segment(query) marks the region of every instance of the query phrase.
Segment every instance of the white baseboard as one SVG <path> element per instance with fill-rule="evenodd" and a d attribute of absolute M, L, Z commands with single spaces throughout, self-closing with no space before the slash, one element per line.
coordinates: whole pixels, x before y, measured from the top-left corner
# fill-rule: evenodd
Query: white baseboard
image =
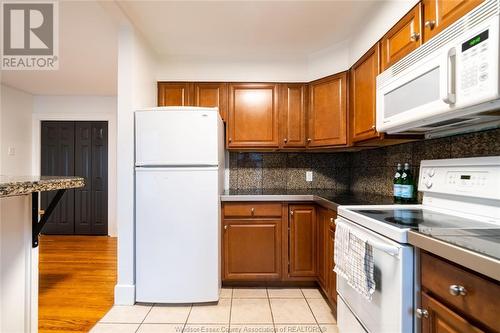
<path fill-rule="evenodd" d="M 114 304 L 117 305 L 134 305 L 135 303 L 135 285 L 123 285 L 117 284 L 116 286 L 115 284 L 114 295 Z"/>

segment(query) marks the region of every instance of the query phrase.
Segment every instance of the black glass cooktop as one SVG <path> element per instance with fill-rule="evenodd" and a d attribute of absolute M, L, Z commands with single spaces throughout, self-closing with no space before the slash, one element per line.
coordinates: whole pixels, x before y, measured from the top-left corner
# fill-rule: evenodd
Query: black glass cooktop
<path fill-rule="evenodd" d="M 356 212 L 363 215 L 388 224 L 402 228 L 409 228 L 437 239 L 466 248 L 470 250 L 485 254 L 500 260 L 500 225 L 438 212 L 429 209 L 421 208 L 399 208 L 395 207 L 394 209 L 367 209 L 353 210 Z"/>

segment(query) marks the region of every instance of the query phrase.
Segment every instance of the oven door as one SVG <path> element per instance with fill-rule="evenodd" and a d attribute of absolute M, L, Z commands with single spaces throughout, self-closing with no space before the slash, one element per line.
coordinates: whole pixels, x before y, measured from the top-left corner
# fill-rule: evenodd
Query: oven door
<path fill-rule="evenodd" d="M 338 326 L 340 332 L 360 332 L 365 331 L 371 333 L 390 333 L 413 332 L 414 279 L 413 252 L 413 247 L 397 243 L 348 220 L 339 217 L 338 219 L 345 222 L 357 233 L 363 235 L 373 247 L 375 282 L 376 280 L 376 289 L 371 301 L 367 300 L 352 288 L 342 276 L 337 276 L 337 292 L 339 296 Z"/>

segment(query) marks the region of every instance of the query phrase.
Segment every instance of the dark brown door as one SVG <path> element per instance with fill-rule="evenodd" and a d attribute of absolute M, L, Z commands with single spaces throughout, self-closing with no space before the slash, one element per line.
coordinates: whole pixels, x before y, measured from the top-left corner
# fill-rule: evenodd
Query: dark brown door
<path fill-rule="evenodd" d="M 75 169 L 75 126 L 74 122 L 42 122 L 41 133 L 41 174 L 49 176 L 73 176 Z M 74 206 L 75 190 L 67 190 L 46 224 L 43 229 L 43 233 L 50 234 L 73 234 L 74 230 Z M 41 199 L 41 208 L 45 209 L 56 193 L 54 190 L 50 192 L 42 192 Z"/>
<path fill-rule="evenodd" d="M 314 206 L 306 205 L 294 205 L 289 207 L 290 211 L 289 228 L 290 232 L 289 241 L 289 257 L 290 259 L 289 276 L 294 277 L 299 277 L 316 276 L 316 216 Z"/>
<path fill-rule="evenodd" d="M 44 234 L 80 234 L 107 235 L 108 191 L 107 187 L 108 153 L 107 143 L 108 131 L 107 122 L 42 122 L 42 130 L 41 169 L 42 175 L 73 175 L 85 177 L 85 187 L 67 191 L 58 207 L 49 220 L 43 230 Z M 42 207 L 46 207 L 55 192 L 43 192 L 42 197 Z"/>
<path fill-rule="evenodd" d="M 224 280 L 245 280 L 249 281 L 264 280 L 281 280 L 281 219 L 259 219 L 240 220 L 225 220 L 224 225 Z"/>

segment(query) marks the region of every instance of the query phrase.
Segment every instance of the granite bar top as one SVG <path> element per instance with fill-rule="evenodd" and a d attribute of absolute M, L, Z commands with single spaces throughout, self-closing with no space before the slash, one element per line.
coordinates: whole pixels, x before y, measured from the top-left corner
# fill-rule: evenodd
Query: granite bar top
<path fill-rule="evenodd" d="M 62 189 L 79 188 L 85 186 L 84 178 L 80 177 L 66 176 L 8 176 L 0 175 L 0 198 L 3 197 L 25 195 L 35 192 L 52 191 Z"/>
<path fill-rule="evenodd" d="M 329 190 L 315 189 L 300 190 L 280 189 L 258 189 L 254 190 L 233 190 L 225 191 L 221 197 L 221 201 L 225 202 L 250 201 L 279 201 L 302 202 L 314 202 L 324 207 L 335 210 L 340 205 L 372 205 L 393 204 L 393 197 L 383 196 L 383 195 L 363 193 L 339 192 Z"/>

